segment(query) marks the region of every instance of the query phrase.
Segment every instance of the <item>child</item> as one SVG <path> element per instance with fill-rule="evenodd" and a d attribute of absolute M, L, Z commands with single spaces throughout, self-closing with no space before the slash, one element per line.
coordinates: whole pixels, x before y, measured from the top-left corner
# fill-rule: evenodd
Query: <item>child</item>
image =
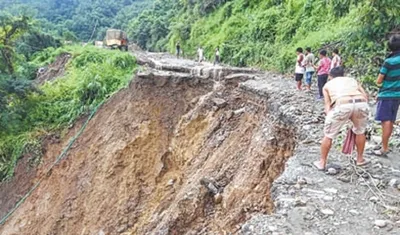
<path fill-rule="evenodd" d="M 296 52 L 297 56 L 297 59 L 295 69 L 295 80 L 297 83 L 297 90 L 302 90 L 302 80 L 304 76 L 305 70 L 304 65 L 303 67 L 304 58 L 303 49 L 301 48 L 297 48 Z"/>

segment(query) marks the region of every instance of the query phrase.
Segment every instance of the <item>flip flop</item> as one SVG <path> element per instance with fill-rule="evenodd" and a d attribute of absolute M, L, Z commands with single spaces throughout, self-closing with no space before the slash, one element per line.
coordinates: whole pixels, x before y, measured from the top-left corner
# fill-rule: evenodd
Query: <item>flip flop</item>
<path fill-rule="evenodd" d="M 379 157 L 388 158 L 388 152 L 381 151 L 383 150 L 381 149 L 379 150 L 373 151 L 372 154 Z"/>
<path fill-rule="evenodd" d="M 325 167 L 321 167 L 320 162 L 321 161 L 315 161 L 314 160 L 313 165 L 318 171 L 324 171 L 325 169 Z"/>
<path fill-rule="evenodd" d="M 370 162 L 369 160 L 363 159 L 365 160 L 361 163 L 356 162 L 356 166 L 360 167 L 368 165 Z"/>

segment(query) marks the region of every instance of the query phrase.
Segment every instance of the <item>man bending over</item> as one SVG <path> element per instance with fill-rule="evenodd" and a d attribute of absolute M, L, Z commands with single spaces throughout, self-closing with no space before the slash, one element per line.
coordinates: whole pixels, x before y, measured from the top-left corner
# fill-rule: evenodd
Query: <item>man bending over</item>
<path fill-rule="evenodd" d="M 368 163 L 363 157 L 366 140 L 365 133 L 368 121 L 369 109 L 367 101 L 367 95 L 365 91 L 357 81 L 353 78 L 345 77 L 343 67 L 338 67 L 330 70 L 330 76 L 331 80 L 325 85 L 323 89 L 325 105 L 326 118 L 324 128 L 324 136 L 321 146 L 321 159 L 312 164 L 319 170 L 325 170 L 327 162 L 328 154 L 332 145 L 332 141 L 339 133 L 342 127 L 350 120 L 353 124 L 353 131 L 356 135 L 357 159 L 357 165 L 362 166 Z"/>

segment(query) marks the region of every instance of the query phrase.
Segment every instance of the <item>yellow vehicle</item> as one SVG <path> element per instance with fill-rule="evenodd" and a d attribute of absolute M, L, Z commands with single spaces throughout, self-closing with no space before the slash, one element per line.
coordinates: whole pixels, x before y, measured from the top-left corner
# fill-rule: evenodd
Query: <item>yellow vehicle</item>
<path fill-rule="evenodd" d="M 106 47 L 113 48 L 119 48 L 117 49 L 128 51 L 128 41 L 127 34 L 124 32 L 120 30 L 114 29 L 108 29 L 106 32 L 105 45 Z"/>

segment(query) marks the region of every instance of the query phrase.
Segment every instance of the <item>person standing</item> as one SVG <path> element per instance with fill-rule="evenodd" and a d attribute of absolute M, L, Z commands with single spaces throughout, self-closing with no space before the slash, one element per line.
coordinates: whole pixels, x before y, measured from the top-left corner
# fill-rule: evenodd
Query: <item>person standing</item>
<path fill-rule="evenodd" d="M 178 59 L 179 59 L 181 52 L 181 48 L 179 40 L 176 45 L 176 54 Z"/>
<path fill-rule="evenodd" d="M 198 54 L 198 61 L 199 63 L 203 62 L 204 56 L 204 51 L 202 47 L 200 45 L 197 52 Z"/>
<path fill-rule="evenodd" d="M 337 136 L 344 125 L 350 120 L 353 124 L 352 130 L 356 137 L 355 142 L 357 149 L 357 158 L 356 162 L 357 166 L 363 166 L 369 163 L 363 156 L 366 142 L 366 138 L 365 133 L 368 122 L 369 111 L 368 98 L 367 94 L 360 84 L 353 78 L 344 76 L 344 71 L 343 67 L 336 67 L 330 71 L 331 80 L 327 82 L 323 89 L 325 106 L 326 117 L 324 127 L 324 137 L 321 144 L 321 159 L 312 163 L 319 170 L 325 170 L 327 162 L 328 155 L 331 148 L 333 139 Z"/>
<path fill-rule="evenodd" d="M 297 90 L 302 90 L 302 80 L 304 76 L 305 70 L 303 63 L 304 63 L 304 58 L 303 49 L 301 48 L 297 48 L 296 51 L 297 58 L 296 62 L 295 71 L 295 80 L 297 84 Z"/>
<path fill-rule="evenodd" d="M 320 61 L 318 66 L 316 67 L 317 71 L 318 81 L 319 95 L 318 99 L 322 99 L 324 98 L 323 89 L 328 80 L 329 73 L 331 64 L 331 60 L 327 57 L 327 51 L 325 50 L 321 50 L 319 54 Z"/>
<path fill-rule="evenodd" d="M 397 114 L 400 104 L 400 35 L 393 35 L 389 40 L 388 46 L 391 51 L 391 53 L 384 63 L 380 71 L 380 73 L 376 82 L 380 89 L 378 93 L 378 102 L 377 107 L 376 120 L 381 122 L 382 128 L 382 148 L 374 152 L 374 155 L 385 157 L 387 157 L 387 153 L 389 152 L 389 140 L 392 134 L 393 130 L 394 123 L 397 118 Z"/>
<path fill-rule="evenodd" d="M 339 56 L 339 51 L 338 49 L 334 49 L 332 54 L 333 54 L 332 60 L 331 63 L 331 69 L 338 67 L 342 65 L 342 61 L 340 55 Z"/>
<path fill-rule="evenodd" d="M 311 52 L 311 48 L 307 46 L 305 54 L 307 54 L 306 55 L 304 63 L 306 72 L 306 86 L 308 91 L 312 90 L 311 89 L 312 82 L 312 78 L 315 72 L 314 66 L 315 58 L 314 54 Z"/>
<path fill-rule="evenodd" d="M 221 63 L 220 62 L 220 56 L 219 47 L 217 47 L 215 51 L 215 56 L 214 65 Z"/>

